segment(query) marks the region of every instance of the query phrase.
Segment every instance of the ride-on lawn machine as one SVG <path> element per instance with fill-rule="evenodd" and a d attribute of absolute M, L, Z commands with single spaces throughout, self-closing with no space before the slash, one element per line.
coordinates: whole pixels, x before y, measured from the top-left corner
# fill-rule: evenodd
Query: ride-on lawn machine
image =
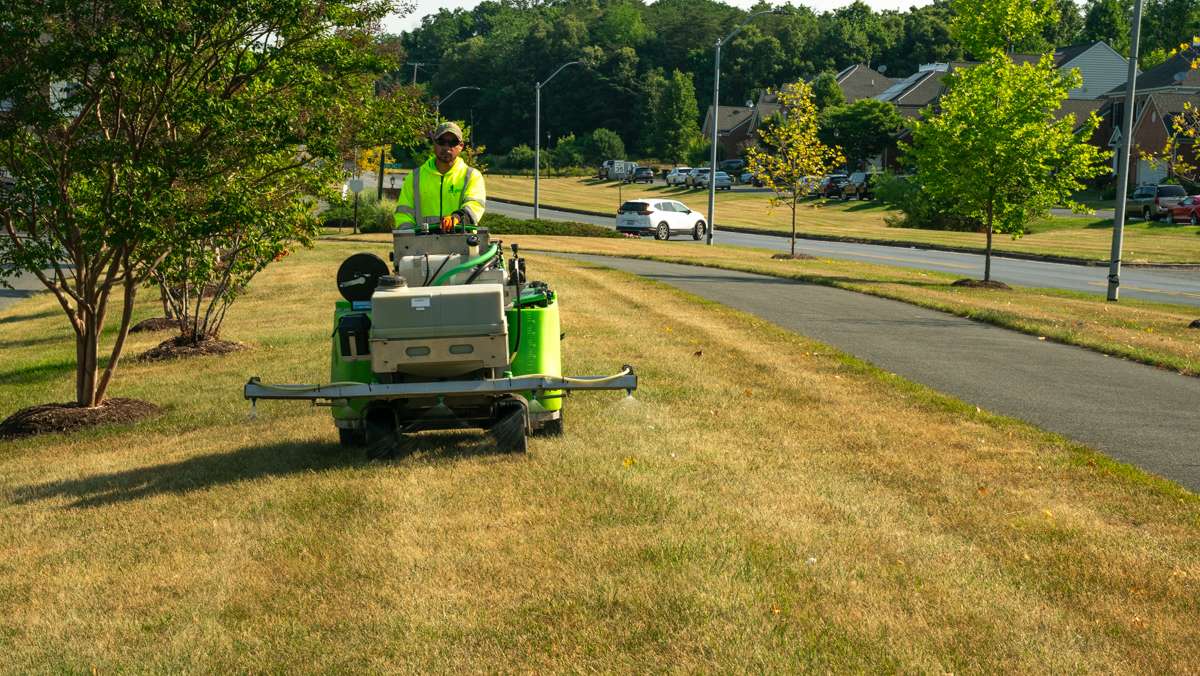
<path fill-rule="evenodd" d="M 545 282 L 526 282 L 526 265 L 515 243 L 506 261 L 500 241 L 491 242 L 487 230 L 463 231 L 420 233 L 409 230 L 393 231 L 393 269 L 373 253 L 355 253 L 340 265 L 336 280 L 344 300 L 335 303 L 331 341 L 331 381 L 328 385 L 264 384 L 255 376 L 243 387 L 246 399 L 298 399 L 329 405 L 343 445 L 366 446 L 372 456 L 391 454 L 405 434 L 423 430 L 470 428 L 488 429 L 500 450 L 524 452 L 528 433 L 562 434 L 563 430 L 563 397 L 573 390 L 635 390 L 638 381 L 631 365 L 612 376 L 566 377 L 562 376 L 558 296 Z"/>

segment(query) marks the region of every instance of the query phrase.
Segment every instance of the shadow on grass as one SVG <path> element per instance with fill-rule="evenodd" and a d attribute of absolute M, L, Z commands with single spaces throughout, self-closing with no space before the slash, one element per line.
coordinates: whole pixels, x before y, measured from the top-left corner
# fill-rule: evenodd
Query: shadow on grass
<path fill-rule="evenodd" d="M 70 500 L 68 508 L 86 508 L 125 503 L 158 495 L 179 495 L 256 479 L 335 470 L 370 465 L 363 448 L 348 448 L 331 441 L 316 441 L 305 443 L 270 444 L 245 447 L 232 452 L 207 454 L 180 461 L 88 476 L 84 478 L 19 487 L 14 492 L 14 504 L 64 498 Z M 399 461 L 412 457 L 417 462 L 444 462 L 479 456 L 508 457 L 495 449 L 489 437 L 475 432 L 448 432 L 405 436 Z"/>
<path fill-rule="evenodd" d="M 15 349 L 60 342 L 65 338 L 59 335 L 44 335 L 42 336 L 12 340 L 0 340 L 0 350 L 12 348 Z M 0 377 L 3 377 L 1 373 Z"/>
<path fill-rule="evenodd" d="M 0 385 L 30 385 L 55 379 L 65 374 L 74 372 L 76 363 L 72 360 L 59 360 L 57 361 L 46 362 L 8 371 L 0 372 Z"/>
<path fill-rule="evenodd" d="M 40 312 L 14 315 L 6 317 L 0 319 L 0 325 L 47 318 L 62 314 L 61 309 L 53 309 Z M 10 290 L 0 289 L 0 292 L 5 291 L 12 291 Z"/>

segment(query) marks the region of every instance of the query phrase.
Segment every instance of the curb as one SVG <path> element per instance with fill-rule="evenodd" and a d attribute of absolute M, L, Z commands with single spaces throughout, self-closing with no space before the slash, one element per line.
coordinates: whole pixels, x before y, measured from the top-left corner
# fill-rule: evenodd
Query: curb
<path fill-rule="evenodd" d="M 958 253 L 983 254 L 985 250 L 969 247 L 958 247 L 897 240 L 881 240 L 831 235 L 806 233 L 798 231 L 797 238 L 824 241 L 863 244 Z M 993 250 L 993 256 L 1015 259 L 1075 265 L 1085 267 L 1106 267 L 1110 264 L 1105 261 L 1062 256 Z M 1200 270 L 1200 263 L 1154 263 L 1122 262 L 1122 267 L 1157 268 L 1176 270 Z M 790 234 L 742 226 L 721 225 L 720 230 L 744 234 L 763 235 L 790 238 Z M 614 215 L 609 213 L 551 205 L 543 205 L 546 209 L 592 216 L 610 217 Z M 493 197 L 488 200 L 519 206 L 532 207 L 532 202 Z"/>

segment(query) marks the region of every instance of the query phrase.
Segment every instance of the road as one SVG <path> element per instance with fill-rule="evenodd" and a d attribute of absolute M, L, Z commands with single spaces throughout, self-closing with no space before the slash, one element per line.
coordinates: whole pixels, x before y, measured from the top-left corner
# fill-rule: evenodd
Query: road
<path fill-rule="evenodd" d="M 14 288 L 6 288 L 0 287 L 0 311 L 5 310 L 16 303 L 37 293 L 46 290 L 36 276 L 30 273 L 24 273 L 7 281 Z"/>
<path fill-rule="evenodd" d="M 566 256 L 638 274 L 757 316 L 870 362 L 878 367 L 996 413 L 1018 418 L 1105 452 L 1109 456 L 1173 480 L 1196 492 L 1200 489 L 1200 380 L 1097 353 L 894 301 L 823 286 L 746 273 L 691 266 L 598 256 Z"/>
<path fill-rule="evenodd" d="M 957 275 L 981 277 L 985 256 L 978 254 L 949 252 L 892 246 L 798 239 L 798 248 L 817 256 L 944 272 Z M 1104 295 L 1107 287 L 1107 268 L 1017 259 L 993 255 L 992 263 L 993 277 L 1012 284 L 1030 287 L 1062 289 Z M 1122 270 L 1121 296 L 1200 307 L 1200 270 L 1126 266 Z M 790 242 L 784 237 L 721 231 L 719 221 L 714 240 L 719 243 L 786 251 Z M 578 221 L 613 227 L 614 217 L 584 215 L 542 208 L 541 217 L 549 219 Z M 488 201 L 488 208 L 496 213 L 525 218 L 532 217 L 532 208 L 500 202 L 493 198 Z"/>

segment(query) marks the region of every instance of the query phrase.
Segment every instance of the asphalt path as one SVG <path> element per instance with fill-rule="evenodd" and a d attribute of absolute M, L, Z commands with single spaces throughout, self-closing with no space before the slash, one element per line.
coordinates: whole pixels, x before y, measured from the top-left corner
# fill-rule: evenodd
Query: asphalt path
<path fill-rule="evenodd" d="M 26 272 L 9 279 L 8 283 L 13 288 L 0 287 L 0 310 L 5 310 L 18 302 L 35 294 L 46 290 L 45 286 L 31 273 Z"/>
<path fill-rule="evenodd" d="M 982 277 L 985 256 L 978 254 L 950 252 L 894 246 L 798 239 L 797 247 L 810 254 L 830 258 L 936 271 L 965 276 Z M 1104 296 L 1107 288 L 1107 267 L 1087 266 L 1019 259 L 992 255 L 993 278 L 1027 287 L 1062 289 Z M 1200 270 L 1157 267 L 1126 267 L 1122 269 L 1121 296 L 1200 307 Z M 713 241 L 719 243 L 784 251 L 790 247 L 787 237 L 722 231 L 719 219 Z M 542 208 L 540 217 L 555 220 L 571 220 L 615 228 L 614 217 L 589 215 Z M 532 207 L 509 204 L 491 198 L 488 202 L 489 211 L 524 218 L 532 217 Z M 689 236 L 678 241 L 692 242 Z"/>
<path fill-rule="evenodd" d="M 1083 443 L 1118 459 L 1175 481 L 1194 491 L 1200 491 L 1200 379 L 1186 376 L 898 302 L 834 288 L 745 273 L 692 266 L 599 256 L 563 255 L 665 282 L 682 290 L 755 315 L 870 362 L 876 366 L 988 410 L 1025 421 Z"/>

